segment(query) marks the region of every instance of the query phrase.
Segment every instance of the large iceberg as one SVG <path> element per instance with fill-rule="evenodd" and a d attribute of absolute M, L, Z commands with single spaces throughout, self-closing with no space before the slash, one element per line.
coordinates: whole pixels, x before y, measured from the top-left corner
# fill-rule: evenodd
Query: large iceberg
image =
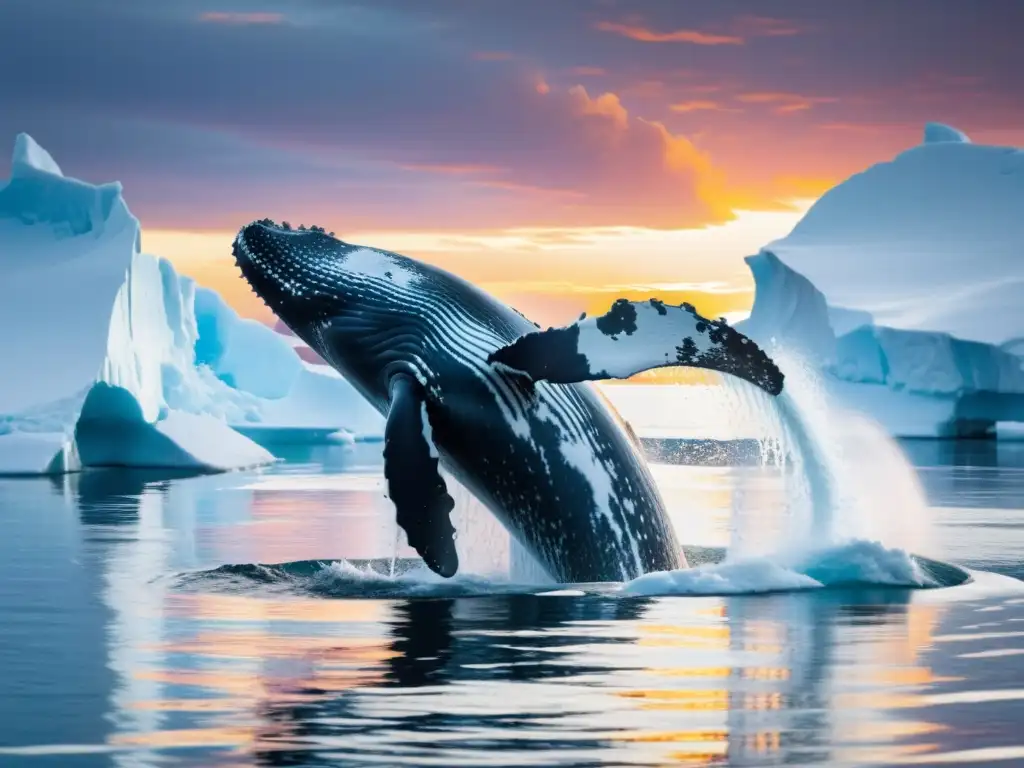
<path fill-rule="evenodd" d="M 0 326 L 6 330 L 0 348 L 6 367 L 0 379 L 0 474 L 33 474 L 71 471 L 90 466 L 134 466 L 221 470 L 271 462 L 274 456 L 252 438 L 299 434 L 303 439 L 337 433 L 381 434 L 382 419 L 344 379 L 325 367 L 305 363 L 285 336 L 254 320 L 240 318 L 217 294 L 178 274 L 170 262 L 141 252 L 140 226 L 125 204 L 120 184 L 93 185 L 65 177 L 52 157 L 25 133 L 16 138 L 10 180 L 0 188 Z"/>
<path fill-rule="evenodd" d="M 1018 256 L 1024 236 L 1024 152 L 1014 148 L 973 144 L 960 130 L 937 124 L 927 125 L 923 143 L 842 182 L 817 201 L 790 234 L 747 258 L 756 286 L 754 307 L 742 330 L 761 342 L 794 351 L 824 370 L 828 387 L 843 401 L 876 417 L 896 435 L 910 437 L 991 435 L 999 421 L 1024 421 L 1024 375 L 1020 353 L 1024 351 L 1024 261 Z"/>

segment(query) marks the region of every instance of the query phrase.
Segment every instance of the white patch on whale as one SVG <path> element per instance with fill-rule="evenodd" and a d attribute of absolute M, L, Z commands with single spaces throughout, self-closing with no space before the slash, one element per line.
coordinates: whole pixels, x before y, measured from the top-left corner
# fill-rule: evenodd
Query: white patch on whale
<path fill-rule="evenodd" d="M 651 349 L 664 354 L 664 365 L 675 364 L 675 350 L 682 345 L 687 337 L 693 340 L 696 352 L 701 354 L 711 349 L 713 345 L 708 335 L 707 322 L 700 321 L 684 308 L 670 305 L 660 305 L 660 309 L 648 302 L 632 304 L 636 311 L 636 329 L 629 335 L 625 331 L 612 335 L 605 334 L 597 325 L 597 318 L 578 323 L 580 330 L 577 351 L 591 361 L 602 361 L 596 366 L 591 362 L 591 370 L 596 372 L 595 368 L 603 370 L 612 378 L 625 378 L 652 367 Z M 704 327 L 703 331 L 698 331 L 698 323 Z"/>
<path fill-rule="evenodd" d="M 548 403 L 543 402 L 537 407 L 536 414 L 537 418 L 554 426 L 559 436 L 558 448 L 566 463 L 577 471 L 590 486 L 595 512 L 606 520 L 621 547 L 628 547 L 634 558 L 634 571 L 638 572 L 643 567 L 637 542 L 631 532 L 625 532 L 616 517 L 612 508 L 612 502 L 616 497 L 611 468 L 596 455 L 595 448 L 586 441 L 582 435 L 568 434 L 559 426 Z M 622 571 L 621 575 L 623 579 L 628 578 L 628 574 Z"/>
<path fill-rule="evenodd" d="M 421 401 L 421 427 L 423 436 L 428 446 L 430 458 L 438 459 L 439 457 L 432 435 L 432 429 L 427 410 L 426 401 Z"/>
<path fill-rule="evenodd" d="M 408 288 L 414 285 L 419 276 L 391 254 L 366 247 L 359 247 L 347 252 L 343 264 L 344 271 L 380 280 L 389 280 L 401 288 Z"/>

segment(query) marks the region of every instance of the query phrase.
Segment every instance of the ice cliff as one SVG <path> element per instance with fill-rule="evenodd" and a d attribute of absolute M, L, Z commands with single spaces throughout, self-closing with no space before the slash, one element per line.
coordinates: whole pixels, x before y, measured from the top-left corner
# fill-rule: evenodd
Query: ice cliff
<path fill-rule="evenodd" d="M 869 412 L 899 436 L 947 436 L 990 433 L 998 421 L 1024 421 L 1024 373 L 1019 355 L 1024 349 L 1024 261 L 1019 254 L 1024 240 L 1024 152 L 1014 148 L 973 144 L 961 130 L 937 124 L 926 126 L 923 143 L 842 182 L 817 201 L 790 234 L 746 259 L 757 285 L 754 306 L 742 329 L 760 341 L 795 350 L 824 370 L 829 387 L 850 404 Z"/>
<path fill-rule="evenodd" d="M 305 364 L 285 337 L 257 321 L 241 318 L 215 293 L 178 274 L 169 262 L 141 252 L 140 226 L 125 204 L 120 184 L 93 185 L 63 176 L 53 157 L 23 133 L 16 138 L 9 182 L 0 187 L 0 349 L 6 367 L 0 379 L 0 474 L 56 473 L 91 466 L 139 466 L 220 470 L 266 463 L 274 457 L 251 437 L 285 435 L 307 439 L 341 431 L 378 435 L 383 430 L 380 418 L 345 381 L 325 367 Z"/>

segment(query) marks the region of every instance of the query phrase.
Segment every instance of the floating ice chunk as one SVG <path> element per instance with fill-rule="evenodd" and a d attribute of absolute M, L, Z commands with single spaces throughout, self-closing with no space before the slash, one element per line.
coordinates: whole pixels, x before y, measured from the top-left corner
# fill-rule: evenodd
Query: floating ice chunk
<path fill-rule="evenodd" d="M 1015 148 L 972 144 L 963 133 L 947 126 L 928 124 L 924 143 L 851 177 L 824 194 L 790 233 L 747 259 L 756 283 L 755 307 L 741 329 L 763 345 L 775 344 L 816 364 L 830 375 L 830 387 L 848 405 L 867 412 L 903 436 L 939 436 L 990 432 L 995 422 L 1024 420 L 1024 374 L 1017 341 L 1024 336 L 1024 262 L 1018 256 L 1024 236 L 1024 153 Z M 911 410 L 923 418 L 907 419 Z"/>
<path fill-rule="evenodd" d="M 347 381 L 332 373 L 311 372 L 287 340 L 256 321 L 239 318 L 214 292 L 198 288 L 167 261 L 141 252 L 140 226 L 123 200 L 120 184 L 93 185 L 66 177 L 47 152 L 24 133 L 16 140 L 11 179 L 0 188 L 0 326 L 15 330 L 0 340 L 0 356 L 20 363 L 0 378 L 0 474 L 50 473 L 100 465 L 166 467 L 219 470 L 273 461 L 272 455 L 230 426 L 260 424 L 267 428 L 303 428 L 310 434 L 332 434 L 358 423 L 360 433 L 380 434 L 383 421 Z"/>

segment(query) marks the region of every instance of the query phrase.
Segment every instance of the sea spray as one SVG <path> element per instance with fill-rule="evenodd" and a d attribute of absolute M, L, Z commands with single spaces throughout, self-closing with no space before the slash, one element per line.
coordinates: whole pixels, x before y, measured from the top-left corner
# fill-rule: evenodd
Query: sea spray
<path fill-rule="evenodd" d="M 490 577 L 509 572 L 509 535 L 505 528 L 471 492 L 446 471 L 441 472 L 449 492 L 455 501 L 455 507 L 451 514 L 451 520 L 456 532 L 456 549 L 459 556 L 459 572 Z"/>
<path fill-rule="evenodd" d="M 452 522 L 457 532 L 456 545 L 460 563 L 460 573 L 487 578 L 505 578 L 514 583 L 524 585 L 548 585 L 553 583 L 545 570 L 527 550 L 515 540 L 503 525 L 475 495 L 448 473 L 443 473 L 446 484 L 455 502 L 455 507 L 451 515 Z"/>
<path fill-rule="evenodd" d="M 509 572 L 510 556 L 509 535 L 503 526 L 479 500 L 447 471 L 440 471 L 449 492 L 455 502 L 455 506 L 451 513 L 451 520 L 455 529 L 456 550 L 459 558 L 459 572 L 484 577 L 506 576 Z M 387 498 L 383 483 L 375 504 L 380 527 L 379 534 L 380 549 L 391 562 L 389 573 L 395 575 L 395 561 L 403 557 L 417 557 L 416 553 L 408 547 L 406 534 L 397 524 L 393 503 Z"/>
<path fill-rule="evenodd" d="M 725 398 L 741 405 L 736 409 L 751 430 L 760 430 L 762 467 L 772 466 L 781 474 L 785 487 L 785 509 L 775 511 L 782 516 L 782 536 L 775 553 L 789 558 L 863 539 L 910 551 L 934 553 L 925 497 L 916 473 L 895 441 L 867 416 L 841 407 L 830 395 L 823 373 L 795 356 L 777 352 L 772 354 L 786 375 L 785 389 L 779 397 L 771 398 L 744 382 L 726 381 Z M 751 524 L 750 517 L 766 514 L 764 508 L 752 510 L 734 506 L 735 527 Z M 741 546 L 730 557 L 749 555 L 750 546 Z M 743 487 L 738 498 L 743 502 Z"/>
<path fill-rule="evenodd" d="M 723 422 L 723 429 L 731 439 L 756 440 L 758 461 L 751 465 L 731 466 L 729 479 L 730 511 L 728 560 L 765 556 L 777 551 L 788 535 L 802 526 L 806 517 L 803 511 L 809 493 L 800 482 L 787 479 L 782 488 L 778 482 L 779 475 L 785 476 L 793 467 L 788 444 L 792 439 L 785 427 L 777 403 L 758 388 L 738 379 L 727 377 L 723 380 L 719 399 L 724 407 L 719 416 Z M 792 477 L 799 480 L 803 476 L 796 470 Z"/>
<path fill-rule="evenodd" d="M 750 504 L 751 472 L 733 471 L 740 481 L 733 489 L 732 538 L 725 561 L 692 569 L 647 574 L 623 585 L 623 593 L 638 595 L 734 594 L 860 584 L 918 587 L 938 585 L 909 553 L 934 552 L 928 530 L 927 506 L 914 471 L 895 442 L 867 417 L 847 411 L 834 404 L 821 373 L 798 360 L 772 351 L 787 378 L 783 395 L 773 399 L 745 382 L 727 381 L 722 393 L 747 437 L 757 434 L 762 444 L 760 472 L 774 471 L 783 481 L 784 497 L 774 508 Z"/>
<path fill-rule="evenodd" d="M 792 500 L 797 503 L 791 509 L 790 518 L 794 524 L 788 544 L 796 549 L 835 544 L 836 532 L 835 518 L 840 512 L 840 491 L 835 476 L 835 435 L 830 433 L 829 410 L 822 392 L 802 369 L 795 375 L 796 366 L 790 364 L 787 368 L 786 390 L 775 400 L 776 411 L 781 419 L 785 443 L 791 451 L 793 461 L 789 477 L 796 481 Z"/>

